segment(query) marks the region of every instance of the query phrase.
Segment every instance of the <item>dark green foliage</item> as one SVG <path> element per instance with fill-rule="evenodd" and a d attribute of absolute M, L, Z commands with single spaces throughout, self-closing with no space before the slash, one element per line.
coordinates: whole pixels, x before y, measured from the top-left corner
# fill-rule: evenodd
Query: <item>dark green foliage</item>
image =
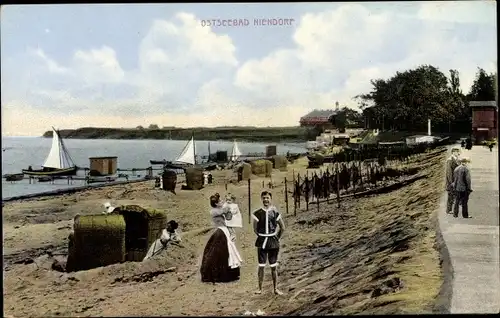
<path fill-rule="evenodd" d="M 427 119 L 432 120 L 432 132 L 469 132 L 471 125 L 471 113 L 467 101 L 474 100 L 495 100 L 495 76 L 486 74 L 485 70 L 479 69 L 476 79 L 467 98 L 461 91 L 458 71 L 451 69 L 449 79 L 436 67 L 429 65 L 423 65 L 414 69 L 397 73 L 389 79 L 376 79 L 371 81 L 372 91 L 367 94 L 362 94 L 355 97 L 358 101 L 371 128 L 378 128 L 384 130 L 411 131 L 427 131 Z"/>
<path fill-rule="evenodd" d="M 356 128 L 364 126 L 364 121 L 363 114 L 351 108 L 343 107 L 337 115 L 332 116 L 330 120 L 339 131 L 340 133 L 344 133 L 347 128 Z"/>
<path fill-rule="evenodd" d="M 472 86 L 471 90 L 467 96 L 469 100 L 474 101 L 491 101 L 496 100 L 496 95 L 495 74 L 487 74 L 485 70 L 479 67 L 476 77 Z"/>
<path fill-rule="evenodd" d="M 61 138 L 90 139 L 163 139 L 186 140 L 190 139 L 194 135 L 197 140 L 242 140 L 259 142 L 260 141 L 270 141 L 274 142 L 289 141 L 304 141 L 308 140 L 308 129 L 304 127 L 226 127 L 204 128 L 190 128 L 186 129 L 178 128 L 157 129 L 111 128 L 86 127 L 73 130 L 60 130 Z M 42 137 L 52 137 L 52 131 L 47 131 Z"/>

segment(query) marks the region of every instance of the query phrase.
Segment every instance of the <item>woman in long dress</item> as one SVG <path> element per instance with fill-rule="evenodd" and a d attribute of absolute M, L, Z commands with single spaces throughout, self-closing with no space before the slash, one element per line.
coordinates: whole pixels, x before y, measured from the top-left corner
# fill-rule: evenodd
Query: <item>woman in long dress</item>
<path fill-rule="evenodd" d="M 216 229 L 209 239 L 205 247 L 200 271 L 202 282 L 216 283 L 237 281 L 240 277 L 240 267 L 242 260 L 234 244 L 231 240 L 230 235 L 225 223 L 224 212 L 222 208 L 222 203 L 218 194 L 210 196 L 211 214 L 213 223 Z"/>

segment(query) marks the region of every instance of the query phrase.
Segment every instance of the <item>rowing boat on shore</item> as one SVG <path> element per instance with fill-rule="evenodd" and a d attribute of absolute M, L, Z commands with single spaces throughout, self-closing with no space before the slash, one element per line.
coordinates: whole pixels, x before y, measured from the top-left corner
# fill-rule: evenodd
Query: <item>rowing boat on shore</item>
<path fill-rule="evenodd" d="M 10 182 L 23 180 L 24 176 L 24 174 L 23 173 L 19 173 L 17 174 L 9 174 L 5 175 L 5 180 Z"/>

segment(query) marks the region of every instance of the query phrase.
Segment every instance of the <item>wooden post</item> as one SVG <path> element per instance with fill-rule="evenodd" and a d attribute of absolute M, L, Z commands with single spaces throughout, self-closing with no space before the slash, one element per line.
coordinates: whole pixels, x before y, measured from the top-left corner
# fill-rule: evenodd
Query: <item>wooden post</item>
<path fill-rule="evenodd" d="M 297 184 L 294 180 L 293 185 L 294 192 L 293 190 L 294 206 L 294 215 L 296 215 L 297 205 L 298 194 L 297 190 L 298 186 L 297 188 Z"/>
<path fill-rule="evenodd" d="M 357 180 L 355 180 L 354 176 L 354 172 L 356 168 L 356 161 L 354 161 L 350 169 L 351 169 L 351 173 L 353 182 L 353 193 L 356 193 L 356 186 Z"/>
<path fill-rule="evenodd" d="M 225 182 L 225 191 L 227 191 L 227 179 Z"/>
<path fill-rule="evenodd" d="M 358 168 L 359 172 L 360 182 L 361 188 L 363 188 L 363 166 L 361 160 L 358 165 L 360 167 Z"/>
<path fill-rule="evenodd" d="M 265 181 L 263 179 L 262 184 L 262 188 L 266 187 L 265 186 Z"/>
<path fill-rule="evenodd" d="M 309 203 L 310 190 L 309 179 L 308 173 L 307 172 L 305 181 L 307 189 L 307 190 L 305 194 L 306 202 L 306 211 L 308 211 Z"/>
<path fill-rule="evenodd" d="M 339 171 L 337 171 L 336 176 L 336 186 L 337 198 L 338 208 L 340 208 L 340 183 L 339 181 L 340 175 Z"/>
<path fill-rule="evenodd" d="M 249 224 L 251 224 L 251 180 L 249 177 L 248 182 L 248 214 Z"/>
<path fill-rule="evenodd" d="M 317 206 L 317 211 L 319 212 L 320 203 L 319 200 L 319 195 L 316 196 Z"/>
<path fill-rule="evenodd" d="M 296 190 L 298 187 L 299 191 L 296 194 L 296 207 L 300 208 L 301 196 L 301 189 L 300 178 L 300 174 L 298 174 L 297 177 L 297 185 Z M 296 211 L 297 209 L 295 207 L 294 214 L 295 215 L 296 215 Z"/>
<path fill-rule="evenodd" d="M 286 211 L 287 216 L 289 212 L 288 206 L 289 208 L 288 203 L 288 195 L 287 184 L 287 180 L 286 176 L 284 180 L 285 184 L 285 195 Z"/>

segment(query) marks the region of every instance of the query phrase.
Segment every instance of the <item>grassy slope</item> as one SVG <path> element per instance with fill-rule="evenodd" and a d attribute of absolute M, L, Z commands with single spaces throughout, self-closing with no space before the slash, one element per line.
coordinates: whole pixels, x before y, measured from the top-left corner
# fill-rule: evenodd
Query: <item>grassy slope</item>
<path fill-rule="evenodd" d="M 251 141 L 272 141 L 276 142 L 285 141 L 306 141 L 306 129 L 302 127 L 227 127 L 205 128 L 193 128 L 183 129 L 179 128 L 167 129 L 133 129 L 103 128 L 87 127 L 74 130 L 60 130 L 62 138 L 91 139 L 168 139 L 185 140 L 190 139 L 194 132 L 195 139 L 202 140 L 234 140 L 232 139 Z M 52 131 L 46 131 L 43 136 L 46 137 L 52 137 Z"/>
<path fill-rule="evenodd" d="M 266 305 L 259 307 L 269 314 L 316 315 L 343 314 L 376 314 L 419 313 L 430 312 L 438 294 L 442 281 L 438 252 L 435 248 L 435 227 L 433 215 L 437 211 L 442 190 L 442 161 L 445 155 L 441 154 L 432 158 L 427 155 L 420 156 L 411 166 L 421 166 L 429 176 L 397 191 L 382 195 L 343 201 L 340 209 L 334 204 L 321 204 L 318 213 L 316 205 L 310 206 L 309 212 L 299 211 L 297 217 L 287 216 L 288 232 L 280 267 L 282 288 L 287 291 L 289 300 L 284 302 L 277 299 L 261 300 Z M 389 293 L 377 296 L 380 291 Z"/>

